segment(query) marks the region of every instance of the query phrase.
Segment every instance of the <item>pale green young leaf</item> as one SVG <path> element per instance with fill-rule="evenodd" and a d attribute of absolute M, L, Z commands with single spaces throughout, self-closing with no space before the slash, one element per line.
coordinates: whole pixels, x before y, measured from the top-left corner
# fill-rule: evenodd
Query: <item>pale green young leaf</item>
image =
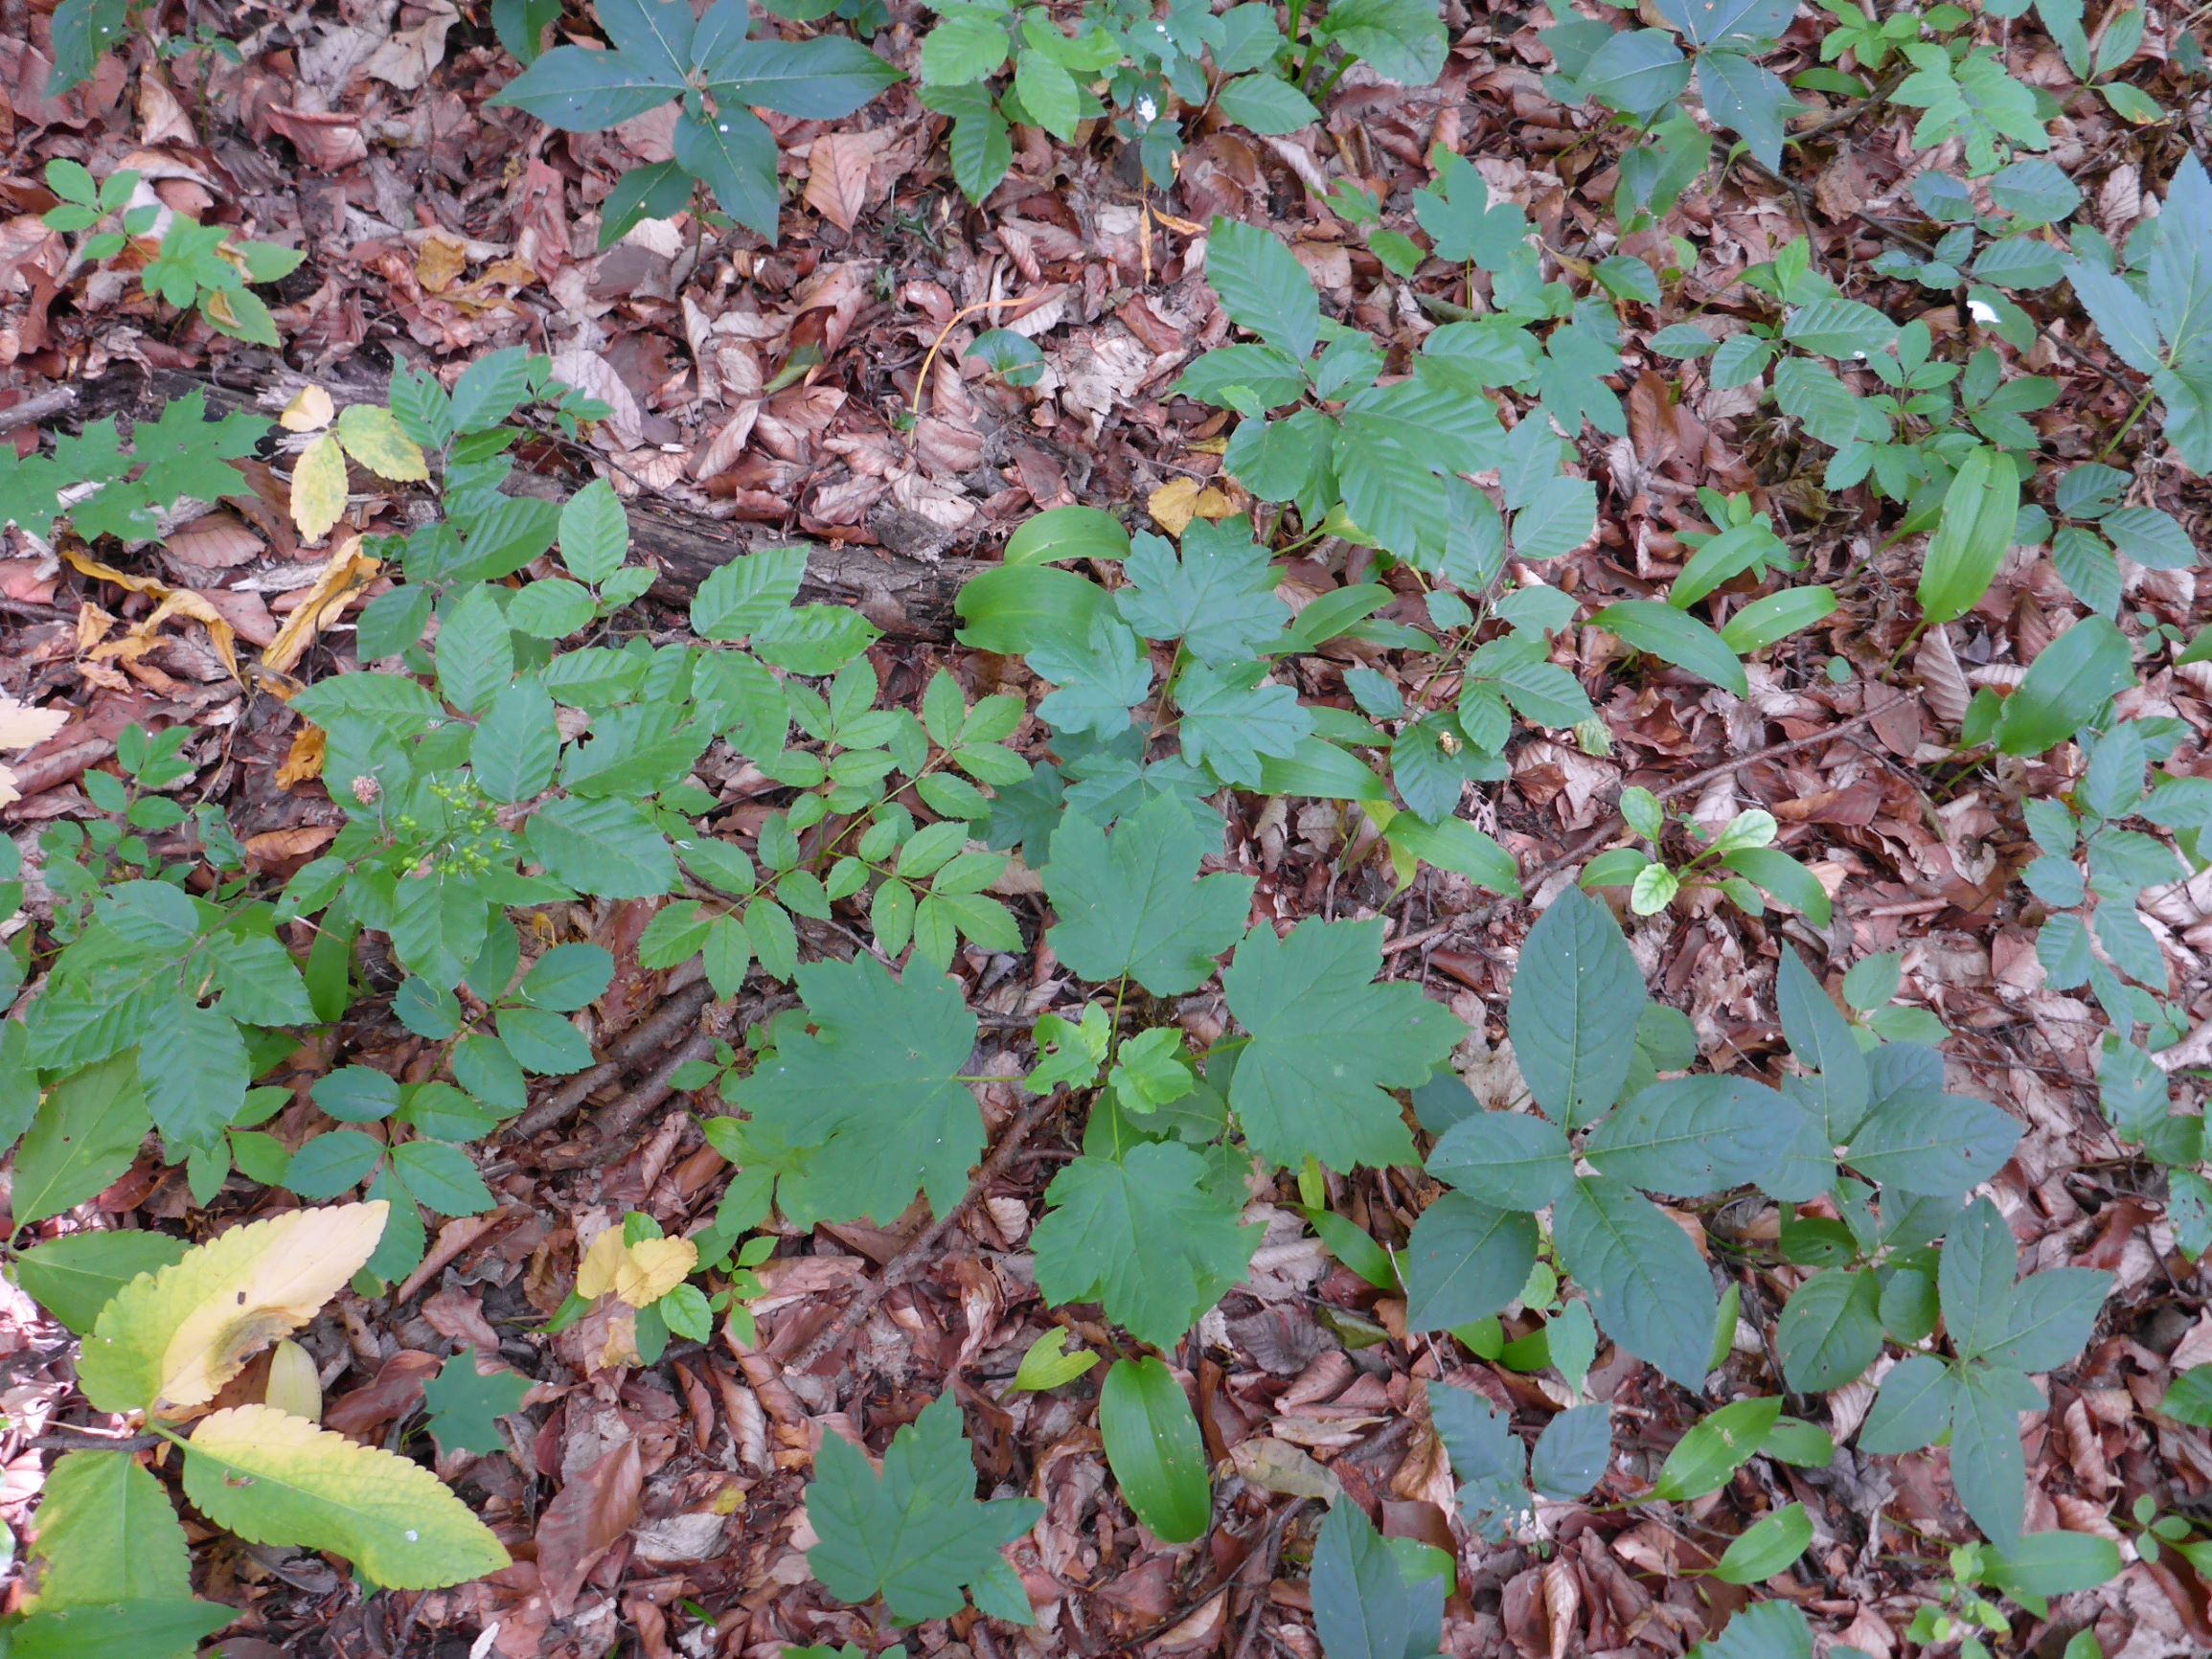
<path fill-rule="evenodd" d="M 1150 1357 L 1117 1359 L 1102 1384 L 1097 1420 L 1108 1464 L 1127 1502 L 1149 1530 L 1164 1543 L 1191 1543 L 1203 1534 L 1211 1521 L 1211 1486 L 1203 1443 L 1192 1407 L 1180 1382 L 1160 1359 Z"/>
<path fill-rule="evenodd" d="M 1802 1504 L 1792 1503 L 1765 1517 L 1727 1546 L 1714 1575 L 1728 1584 L 1755 1584 L 1781 1574 L 1803 1554 L 1814 1534 L 1812 1519 Z"/>
<path fill-rule="evenodd" d="M 2019 477 L 2009 456 L 1984 444 L 1972 451 L 1960 466 L 1945 496 L 1937 527 L 1927 546 L 1917 594 L 1927 624 L 1935 625 L 1955 620 L 1977 603 L 1990 585 L 2010 545 L 2018 511 Z"/>
<path fill-rule="evenodd" d="M 1738 1468 L 1758 1453 L 1780 1417 L 1782 1400 L 1768 1396 L 1737 1401 L 1707 1415 L 1677 1441 L 1662 1466 L 1653 1495 L 1664 1502 L 1680 1502 L 1704 1496 L 1721 1489 Z"/>
<path fill-rule="evenodd" d="M 1086 1374 L 1097 1365 L 1100 1355 L 1090 1351 L 1065 1352 L 1068 1330 L 1057 1327 L 1041 1333 L 1030 1346 L 1020 1361 L 1013 1386 L 1020 1392 L 1044 1392 L 1063 1386 Z"/>

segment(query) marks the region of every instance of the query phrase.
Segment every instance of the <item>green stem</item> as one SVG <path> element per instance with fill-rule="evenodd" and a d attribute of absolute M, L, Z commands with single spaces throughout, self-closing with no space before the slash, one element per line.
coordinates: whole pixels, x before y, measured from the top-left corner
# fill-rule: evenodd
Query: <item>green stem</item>
<path fill-rule="evenodd" d="M 2143 415 L 2155 397 L 2155 388 L 2146 388 L 2126 420 L 2099 450 L 2094 458 L 2096 462 L 2102 463 L 2110 455 Z"/>
<path fill-rule="evenodd" d="M 1904 655 L 1920 638 L 1929 625 L 1925 616 L 1912 629 L 1891 657 L 1887 666 L 1887 671 L 1892 673 L 1896 671 Z"/>
<path fill-rule="evenodd" d="M 1347 57 L 1339 60 L 1322 85 L 1311 93 L 1309 98 L 1317 105 L 1326 99 L 1351 66 L 1353 59 Z"/>

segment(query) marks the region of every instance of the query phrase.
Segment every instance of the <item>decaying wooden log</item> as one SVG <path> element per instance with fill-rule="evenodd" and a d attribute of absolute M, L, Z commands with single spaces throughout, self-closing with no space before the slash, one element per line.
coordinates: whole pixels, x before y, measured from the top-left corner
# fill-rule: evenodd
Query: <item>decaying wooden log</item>
<path fill-rule="evenodd" d="M 891 637 L 948 644 L 957 625 L 953 599 L 967 580 L 986 565 L 969 557 L 924 558 L 870 547 L 810 543 L 801 601 L 852 605 Z M 76 408 L 63 419 L 72 426 L 113 414 L 151 420 L 168 402 L 198 391 L 214 416 L 244 411 L 273 418 L 308 380 L 290 370 L 274 370 L 260 386 L 239 386 L 208 375 L 125 366 L 80 388 Z M 756 545 L 787 545 L 792 538 L 633 501 L 627 504 L 635 553 L 661 573 L 653 596 L 679 603 L 717 569 Z M 510 487 L 515 492 L 560 500 L 587 480 L 559 479 L 519 469 Z M 318 380 L 338 405 L 384 401 L 385 386 L 326 377 Z"/>

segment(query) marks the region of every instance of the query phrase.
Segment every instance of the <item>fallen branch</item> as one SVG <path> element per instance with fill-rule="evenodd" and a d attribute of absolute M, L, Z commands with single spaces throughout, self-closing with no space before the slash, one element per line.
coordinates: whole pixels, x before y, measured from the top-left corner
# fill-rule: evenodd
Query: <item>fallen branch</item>
<path fill-rule="evenodd" d="M 618 1039 L 609 1050 L 607 1058 L 572 1078 L 518 1117 L 507 1133 L 527 1139 L 558 1125 L 578 1109 L 592 1093 L 608 1083 L 619 1080 L 632 1065 L 660 1051 L 696 1021 L 712 997 L 711 988 L 702 979 L 673 994 L 653 1015 Z"/>
<path fill-rule="evenodd" d="M 1010 1167 L 1035 1130 L 1067 1100 L 1065 1090 L 1057 1090 L 1025 1105 L 1008 1127 L 957 1205 L 936 1219 L 886 1264 L 877 1279 L 861 1290 L 833 1320 L 807 1343 L 783 1368 L 787 1371 L 808 1372 L 843 1344 L 899 1283 L 926 1258 L 952 1226 Z"/>
<path fill-rule="evenodd" d="M 628 1152 L 627 1139 L 647 1115 L 675 1092 L 673 1078 L 685 1065 L 713 1058 L 718 1037 L 715 1032 L 702 1029 L 662 1060 L 646 1079 L 602 1112 L 594 1125 L 604 1149 L 602 1162 L 611 1162 Z"/>
<path fill-rule="evenodd" d="M 956 627 L 954 598 L 969 578 L 988 564 L 962 557 L 924 558 L 871 547 L 810 542 L 800 600 L 854 607 L 888 636 L 947 645 Z M 664 601 L 679 602 L 720 567 L 758 545 L 788 545 L 797 537 L 769 526 L 746 526 L 744 532 L 702 514 L 662 511 L 643 494 L 627 504 L 634 552 L 661 574 L 653 593 Z M 267 417 L 308 380 L 283 369 L 242 387 L 201 374 L 162 370 L 135 375 L 122 373 L 86 384 L 77 409 L 80 420 L 116 413 L 148 420 L 177 398 L 198 392 L 212 416 L 243 411 Z M 518 467 L 508 486 L 513 494 L 561 501 L 586 480 L 555 478 Z M 337 406 L 384 400 L 384 387 L 328 376 L 319 381 Z"/>

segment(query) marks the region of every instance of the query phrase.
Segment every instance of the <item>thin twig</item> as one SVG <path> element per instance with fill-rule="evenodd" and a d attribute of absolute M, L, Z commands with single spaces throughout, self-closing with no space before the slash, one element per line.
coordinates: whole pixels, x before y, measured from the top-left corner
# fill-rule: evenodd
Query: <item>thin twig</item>
<path fill-rule="evenodd" d="M 157 1437 L 150 1435 L 121 1436 L 57 1422 L 49 1424 L 47 1429 L 25 1443 L 30 1449 L 85 1450 L 94 1449 L 132 1452 L 148 1449 L 159 1443 Z"/>
<path fill-rule="evenodd" d="M 914 419 L 919 419 L 925 386 L 935 359 L 954 329 L 973 315 L 1009 307 L 1018 306 L 1026 308 L 1041 303 L 1057 292 L 1057 288 L 1018 297 L 981 301 L 960 308 L 945 325 L 924 354 L 918 374 L 909 412 Z"/>
<path fill-rule="evenodd" d="M 0 410 L 0 429 L 11 429 L 38 422 L 76 407 L 80 399 L 80 390 L 74 385 L 64 385 L 34 394 L 14 405 Z"/>
<path fill-rule="evenodd" d="M 1032 1133 L 1068 1100 L 1063 1088 L 1026 1104 L 1010 1125 L 959 1202 L 935 1220 L 885 1265 L 880 1274 L 784 1366 L 787 1371 L 808 1372 L 848 1339 L 893 1287 L 924 1260 L 955 1223 L 1011 1166 Z"/>

